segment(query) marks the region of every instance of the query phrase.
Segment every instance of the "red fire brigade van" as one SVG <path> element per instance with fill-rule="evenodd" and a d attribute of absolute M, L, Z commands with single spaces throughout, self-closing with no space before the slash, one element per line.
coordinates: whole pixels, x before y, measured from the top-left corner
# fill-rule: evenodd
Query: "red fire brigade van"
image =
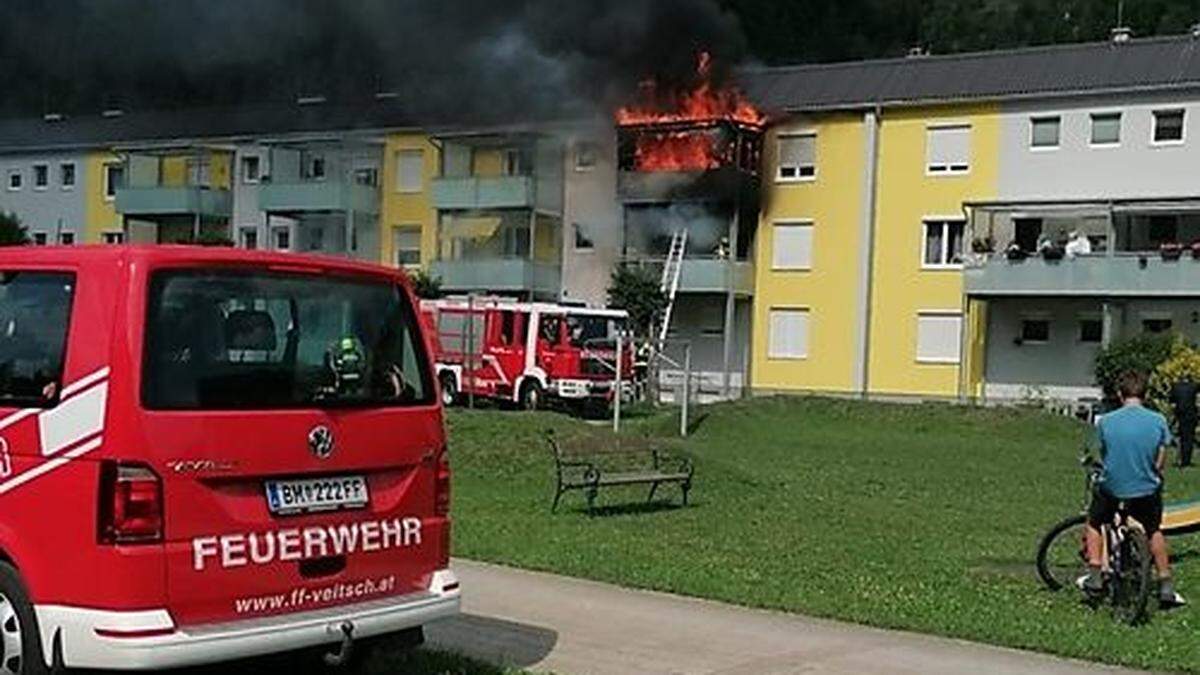
<path fill-rule="evenodd" d="M 614 395 L 617 376 L 616 360 L 617 336 L 627 322 L 626 311 L 576 307 L 544 303 L 531 303 L 492 298 L 423 300 L 422 311 L 427 330 L 434 338 L 434 357 L 444 405 L 453 404 L 464 393 L 517 404 L 526 409 L 540 408 L 547 397 L 585 405 L 608 404 Z M 628 383 L 632 369 L 632 350 L 626 348 L 622 356 L 622 381 Z"/>
<path fill-rule="evenodd" d="M 0 248 L 0 672 L 28 674 L 64 667 L 159 669 L 329 644 L 331 662 L 345 658 L 353 641 L 395 631 L 415 640 L 425 622 L 458 612 L 460 590 L 449 568 L 449 465 L 434 375 L 412 295 L 401 273 L 350 261 L 187 247 Z"/>

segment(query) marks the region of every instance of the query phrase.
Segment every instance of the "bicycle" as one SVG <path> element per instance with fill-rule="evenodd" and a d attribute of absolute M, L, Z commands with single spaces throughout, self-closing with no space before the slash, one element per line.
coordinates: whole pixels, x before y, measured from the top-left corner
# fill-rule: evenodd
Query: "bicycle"
<path fill-rule="evenodd" d="M 1115 619 L 1130 625 L 1140 624 L 1149 618 L 1154 582 L 1152 559 L 1146 534 L 1142 526 L 1126 513 L 1125 503 L 1121 501 L 1113 523 L 1102 525 L 1104 593 L 1089 599 L 1094 607 L 1107 600 L 1111 605 Z M 1088 574 L 1086 547 L 1087 507 L 1102 475 L 1102 465 L 1085 451 L 1080 461 L 1085 473 L 1085 499 L 1083 512 L 1060 521 L 1043 536 L 1037 551 L 1037 571 L 1044 584 L 1053 592 L 1065 587 L 1074 587 L 1079 579 Z"/>

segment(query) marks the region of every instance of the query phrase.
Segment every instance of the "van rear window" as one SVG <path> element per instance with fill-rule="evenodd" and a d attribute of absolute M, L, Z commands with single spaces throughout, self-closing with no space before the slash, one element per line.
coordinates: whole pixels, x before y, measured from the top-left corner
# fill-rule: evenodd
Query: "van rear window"
<path fill-rule="evenodd" d="M 58 398 L 63 371 L 68 327 L 75 282 L 73 274 L 56 272 L 9 272 L 0 272 L 0 405 L 38 407 L 52 405 Z"/>
<path fill-rule="evenodd" d="M 143 364 L 142 401 L 148 409 L 251 409 L 356 406 L 399 406 L 432 403 L 433 393 L 426 356 L 413 309 L 401 288 L 386 282 L 252 271 L 181 270 L 158 272 L 151 277 Z"/>

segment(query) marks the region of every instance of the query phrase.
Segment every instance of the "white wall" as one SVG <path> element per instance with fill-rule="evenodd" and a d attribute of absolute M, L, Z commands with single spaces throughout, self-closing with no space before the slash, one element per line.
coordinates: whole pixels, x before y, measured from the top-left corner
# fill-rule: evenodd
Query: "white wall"
<path fill-rule="evenodd" d="M 563 299 L 570 301 L 581 301 L 600 306 L 606 305 L 611 275 L 623 248 L 623 230 L 621 205 L 616 197 L 617 184 L 615 133 L 611 126 L 578 132 L 566 137 L 564 167 L 565 195 L 563 226 Z M 596 143 L 598 148 L 596 165 L 589 170 L 576 170 L 576 145 L 582 142 Z M 593 250 L 575 250 L 575 228 L 577 223 L 584 227 L 594 244 Z"/>

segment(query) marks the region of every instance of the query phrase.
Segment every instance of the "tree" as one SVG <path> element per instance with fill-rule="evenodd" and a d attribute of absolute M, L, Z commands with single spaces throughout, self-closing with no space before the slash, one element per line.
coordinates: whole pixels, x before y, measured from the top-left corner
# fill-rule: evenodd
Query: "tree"
<path fill-rule="evenodd" d="M 1106 396 L 1114 399 L 1117 394 L 1117 383 L 1122 374 L 1129 371 L 1137 371 L 1148 377 L 1175 352 L 1178 344 L 1182 343 L 1182 338 L 1176 334 L 1143 334 L 1121 340 L 1115 340 L 1097 353 L 1095 365 L 1095 375 L 1097 384 L 1102 387 Z"/>
<path fill-rule="evenodd" d="M 424 269 L 419 269 L 408 274 L 413 287 L 414 292 L 420 299 L 436 299 L 442 297 L 442 278 L 432 275 Z"/>
<path fill-rule="evenodd" d="M 0 212 L 0 246 L 15 246 L 26 245 L 30 243 L 30 239 L 28 235 L 27 230 L 21 223 L 17 215 L 13 213 Z"/>
<path fill-rule="evenodd" d="M 619 265 L 614 269 L 608 294 L 610 307 L 627 310 L 630 317 L 630 326 L 636 336 L 648 337 L 655 322 L 662 316 L 667 304 L 667 297 L 660 287 L 660 281 L 649 268 L 635 266 Z"/>

